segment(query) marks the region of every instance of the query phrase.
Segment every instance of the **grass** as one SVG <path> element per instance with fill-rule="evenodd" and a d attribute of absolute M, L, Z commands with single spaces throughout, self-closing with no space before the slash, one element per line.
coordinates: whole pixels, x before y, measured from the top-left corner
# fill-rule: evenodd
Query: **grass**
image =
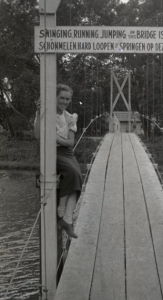
<path fill-rule="evenodd" d="M 39 162 L 39 147 L 37 141 L 33 139 L 29 140 L 21 140 L 13 138 L 10 138 L 6 135 L 2 135 L 1 133 L 0 140 L 0 162 L 4 163 L 15 162 L 32 165 L 33 164 L 38 164 Z"/>
<path fill-rule="evenodd" d="M 10 138 L 6 135 L 2 134 L 0 136 L 0 164 L 1 168 L 5 167 L 9 168 L 10 167 L 14 168 L 15 167 L 24 167 L 24 168 L 37 166 L 35 167 L 38 168 L 40 159 L 39 154 L 39 142 L 34 139 L 27 140 L 15 138 Z M 75 155 L 80 163 L 83 173 L 85 173 L 86 167 L 90 162 L 95 151 L 101 140 L 101 137 L 83 137 L 83 138 L 77 147 L 75 151 Z"/>
<path fill-rule="evenodd" d="M 6 163 L 10 164 L 15 163 L 29 166 L 38 165 L 40 160 L 39 153 L 39 146 L 38 142 L 34 139 L 28 140 L 22 140 L 18 139 L 10 138 L 6 135 L 2 134 L 0 136 L 0 164 Z M 80 163 L 82 169 L 86 170 L 86 165 L 89 164 L 97 147 L 103 138 L 100 137 L 83 137 L 81 141 L 77 147 L 75 151 L 75 155 Z M 156 163 L 158 163 L 159 169 L 162 174 L 163 172 L 163 135 L 159 136 L 155 136 L 154 140 L 153 138 L 147 140 L 144 136 L 140 136 L 142 140 L 147 147 L 149 151 L 152 155 Z"/>

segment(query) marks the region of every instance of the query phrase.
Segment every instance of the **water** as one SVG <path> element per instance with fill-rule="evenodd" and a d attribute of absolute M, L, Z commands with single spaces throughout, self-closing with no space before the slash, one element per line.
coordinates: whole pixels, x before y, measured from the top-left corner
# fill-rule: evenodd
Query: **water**
<path fill-rule="evenodd" d="M 23 248 L 29 236 L 30 232 L 40 208 L 39 203 L 39 191 L 35 185 L 35 173 L 20 171 L 0 171 L 0 299 L 7 300 L 7 299 L 18 300 L 28 299 L 33 295 L 38 295 L 40 276 L 40 254 L 39 223 L 36 227 L 18 269 L 15 277 L 6 297 L 6 292 L 9 284 Z"/>

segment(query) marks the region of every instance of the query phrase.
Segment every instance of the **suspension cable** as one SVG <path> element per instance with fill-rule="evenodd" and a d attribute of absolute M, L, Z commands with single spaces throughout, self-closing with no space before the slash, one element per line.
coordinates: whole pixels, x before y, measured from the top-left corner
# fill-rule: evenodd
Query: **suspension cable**
<path fill-rule="evenodd" d="M 149 77 L 149 64 L 148 59 L 147 57 L 147 61 L 146 76 L 146 112 L 148 117 L 149 111 L 148 101 L 149 91 L 148 89 L 149 85 L 149 81 L 148 83 Z M 149 124 L 147 119 L 147 141 L 149 137 L 149 132 L 148 134 L 149 128 Z"/>
<path fill-rule="evenodd" d="M 83 136 L 86 132 L 92 123 L 99 118 L 100 118 L 104 115 L 102 114 L 98 116 L 96 116 L 93 120 L 92 118 L 86 128 L 85 127 L 81 135 L 75 145 L 73 149 L 73 151 L 75 151 Z"/>
<path fill-rule="evenodd" d="M 153 57 L 152 68 L 153 66 L 152 71 L 152 77 L 153 85 L 152 83 L 153 89 L 153 91 L 152 95 L 153 93 L 152 102 L 152 112 L 153 118 L 154 120 L 155 110 L 155 63 L 154 56 L 153 54 Z M 152 139 L 154 143 L 155 132 L 154 128 L 154 126 L 152 129 Z"/>

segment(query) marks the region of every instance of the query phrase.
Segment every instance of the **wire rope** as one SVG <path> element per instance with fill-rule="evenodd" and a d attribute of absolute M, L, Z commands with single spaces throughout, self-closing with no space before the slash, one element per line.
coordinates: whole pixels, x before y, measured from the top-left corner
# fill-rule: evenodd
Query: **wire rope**
<path fill-rule="evenodd" d="M 161 89 L 160 95 L 161 103 L 160 103 L 162 107 L 161 111 L 163 111 L 163 88 L 162 84 L 163 80 L 163 54 L 160 54 L 161 60 L 160 69 L 161 67 L 161 71 L 160 78 L 161 76 L 160 83 L 160 91 Z M 163 23 L 163 1 L 161 1 L 161 14 L 160 23 L 162 24 L 160 24 L 162 27 Z M 163 118 L 163 113 L 161 117 Z"/>
<path fill-rule="evenodd" d="M 94 121 L 103 116 L 104 115 L 101 115 L 97 116 L 93 119 L 91 119 L 86 128 L 85 127 L 81 135 L 77 141 L 73 149 L 73 151 L 75 151 L 82 138 L 86 132 L 87 130 Z"/>
<path fill-rule="evenodd" d="M 96 115 L 98 115 L 100 110 L 99 107 L 99 76 L 98 78 L 99 73 L 98 64 L 98 57 L 97 59 L 97 67 L 96 71 L 97 85 L 97 106 Z M 96 137 L 98 134 L 98 121 L 96 124 Z"/>
<path fill-rule="evenodd" d="M 149 62 L 147 57 L 147 61 L 146 76 L 146 114 L 149 118 L 148 113 L 149 115 L 149 111 L 148 100 L 149 94 L 149 89 L 148 91 L 149 85 Z M 146 126 L 147 124 L 146 128 L 147 126 L 146 130 L 148 131 L 146 133 L 147 137 L 147 141 L 149 138 L 149 122 L 147 118 L 146 122 L 147 120 Z"/>
<path fill-rule="evenodd" d="M 152 79 L 153 83 L 152 86 L 153 90 L 152 97 L 152 110 L 153 120 L 155 116 L 155 64 L 154 55 L 153 55 L 152 70 Z M 155 134 L 154 125 L 152 128 L 152 140 L 154 143 Z"/>
<path fill-rule="evenodd" d="M 72 0 L 70 0 L 69 7 L 69 26 L 73 25 L 72 24 L 72 19 L 71 21 L 72 17 Z M 71 55 L 70 68 L 70 85 L 72 88 L 72 81 L 73 83 L 72 76 L 73 72 L 72 65 L 72 59 L 73 59 Z M 73 101 L 71 101 L 71 114 L 73 111 Z"/>

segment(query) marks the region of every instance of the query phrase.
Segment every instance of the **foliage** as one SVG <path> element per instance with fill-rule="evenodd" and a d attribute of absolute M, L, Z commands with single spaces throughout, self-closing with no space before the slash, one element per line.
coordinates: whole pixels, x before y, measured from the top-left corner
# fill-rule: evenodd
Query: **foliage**
<path fill-rule="evenodd" d="M 39 64 L 34 60 L 33 45 L 33 30 L 34 20 L 38 14 L 37 7 L 36 8 L 37 0 L 12 0 L 8 1 L 2 0 L 0 3 L 0 63 L 1 66 L 0 71 L 0 77 L 1 83 L 4 77 L 6 77 L 10 80 L 12 88 L 12 98 L 15 108 L 25 115 L 29 120 L 34 113 L 35 107 L 34 101 L 38 98 L 39 92 Z"/>
<path fill-rule="evenodd" d="M 74 55 L 70 54 L 64 55 L 59 54 L 57 62 L 58 64 L 58 81 L 71 85 L 74 91 L 73 102 L 70 107 L 70 111 L 76 111 L 79 115 L 79 128 L 82 130 L 89 122 L 90 118 L 94 118 L 98 114 L 105 111 L 109 111 L 110 91 L 110 70 L 114 69 L 120 74 L 125 71 L 131 70 L 132 74 L 132 109 L 151 115 L 155 113 L 158 117 L 163 119 L 163 105 L 161 101 L 163 94 L 162 82 L 163 76 L 163 55 L 125 54 L 109 54 L 87 55 L 82 54 Z M 35 21 L 38 20 L 38 15 L 37 0 L 1 0 L 0 5 L 0 79 L 8 77 L 12 86 L 12 98 L 14 107 L 29 120 L 33 117 L 36 109 L 35 102 L 39 96 L 39 64 L 33 52 L 33 29 Z M 62 0 L 57 13 L 57 25 L 99 25 L 113 26 L 117 25 L 122 26 L 162 26 L 163 22 L 163 5 L 162 0 L 131 0 L 126 4 L 119 1 L 107 0 Z M 10 110 L 9 115 L 16 113 Z"/>
<path fill-rule="evenodd" d="M 73 107 L 77 106 L 76 101 L 81 100 L 81 95 L 87 95 L 84 102 L 87 104 L 84 107 L 86 115 L 90 118 L 90 111 L 95 111 L 91 108 L 92 104 L 92 88 L 98 89 L 102 89 L 102 105 L 105 111 L 109 111 L 110 85 L 110 69 L 115 69 L 121 74 L 122 70 L 131 70 L 132 76 L 132 109 L 137 110 L 150 116 L 154 114 L 158 118 L 163 120 L 163 105 L 162 101 L 163 89 L 162 87 L 163 71 L 162 55 L 126 54 L 114 54 L 82 55 L 80 54 L 67 57 L 59 57 L 60 64 L 58 68 L 60 81 L 66 82 L 72 86 L 75 92 Z M 147 1 L 131 0 L 126 4 L 115 1 L 106 0 L 100 1 L 82 0 L 77 2 L 77 6 L 75 6 L 75 1 L 63 1 L 64 11 L 62 4 L 58 13 L 59 25 L 61 20 L 61 15 L 65 17 L 65 21 L 64 25 L 70 25 L 70 19 L 66 18 L 65 10 L 71 19 L 71 24 L 76 25 L 105 25 L 110 26 L 114 25 L 125 26 L 162 26 L 163 22 L 163 5 L 162 1 L 157 1 L 151 0 Z M 85 113 L 80 109 L 80 115 Z M 75 7 L 77 14 L 74 14 Z M 96 107 L 96 103 L 93 105 Z"/>

